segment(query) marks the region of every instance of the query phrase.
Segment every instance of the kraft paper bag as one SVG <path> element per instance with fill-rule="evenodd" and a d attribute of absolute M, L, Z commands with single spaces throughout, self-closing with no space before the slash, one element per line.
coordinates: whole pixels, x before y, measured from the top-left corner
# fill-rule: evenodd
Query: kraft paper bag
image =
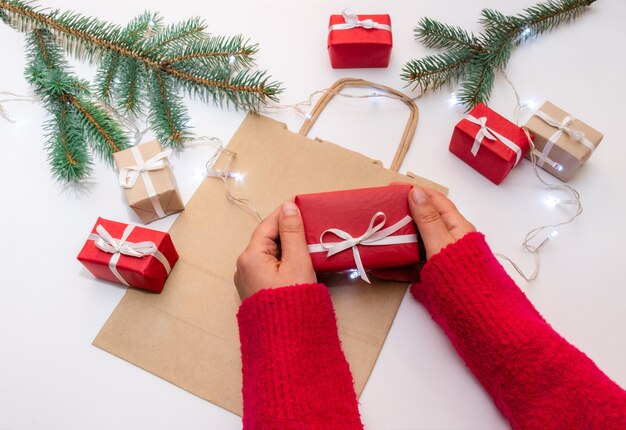
<path fill-rule="evenodd" d="M 236 258 L 246 246 L 257 221 L 250 213 L 228 201 L 222 180 L 206 178 L 170 230 L 170 234 L 181 257 L 160 295 L 129 289 L 94 341 L 95 345 L 235 414 L 242 415 L 242 384 L 240 347 L 236 317 L 240 301 L 233 279 Z M 289 131 L 283 123 L 258 115 L 248 115 L 228 145 L 228 150 L 237 154 L 231 169 L 244 175 L 243 181 L 229 183 L 232 193 L 240 198 L 249 198 L 260 214 L 267 215 L 283 202 L 297 194 L 386 185 L 393 181 L 408 181 L 446 192 L 445 188 L 411 174 L 403 175 L 383 167 L 381 163 L 328 142 L 308 139 L 305 134 L 330 98 L 344 86 L 372 86 L 399 95 L 411 109 L 411 117 L 394 163 L 398 169 L 412 139 L 417 121 L 417 108 L 411 99 L 389 88 L 354 79 L 346 79 L 336 83 L 312 112 L 312 118 L 303 126 L 302 135 Z M 354 378 L 356 392 L 360 395 L 371 372 L 407 288 L 406 284 L 373 280 L 371 285 L 341 274 L 323 279 L 329 287 L 336 312 L 340 338 Z"/>

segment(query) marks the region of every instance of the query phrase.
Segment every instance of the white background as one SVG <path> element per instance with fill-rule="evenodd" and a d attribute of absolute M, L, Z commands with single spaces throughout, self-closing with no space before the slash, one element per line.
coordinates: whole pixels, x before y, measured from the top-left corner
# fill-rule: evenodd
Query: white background
<path fill-rule="evenodd" d="M 49 173 L 41 125 L 48 116 L 37 103 L 6 103 L 15 123 L 0 120 L 2 204 L 0 217 L 0 429 L 238 429 L 241 419 L 91 345 L 93 339 L 126 290 L 94 278 L 74 259 L 98 216 L 131 223 L 139 221 L 126 207 L 113 170 L 97 161 L 92 181 L 81 187 L 68 187 L 54 181 Z M 626 207 L 624 197 L 626 149 L 624 142 L 624 112 L 626 61 L 621 53 L 626 39 L 626 2 L 615 0 L 601 0 L 574 24 L 564 26 L 516 49 L 506 70 L 524 100 L 550 100 L 606 134 L 598 150 L 570 184 L 581 191 L 585 212 L 575 223 L 560 229 L 558 237 L 544 249 L 541 277 L 529 286 L 509 267 L 505 266 L 538 309 L 559 332 L 585 352 L 614 380 L 626 387 L 626 290 L 623 278 Z M 405 86 L 399 76 L 404 62 L 430 52 L 413 39 L 413 29 L 422 15 L 478 32 L 480 8 L 491 7 L 513 15 L 534 0 L 496 1 L 358 1 L 358 13 L 390 13 L 395 44 L 388 69 L 332 70 L 326 52 L 327 17 L 349 5 L 340 2 L 242 0 L 229 2 L 109 0 L 105 2 L 50 0 L 44 5 L 68 9 L 122 24 L 146 9 L 162 11 L 167 23 L 195 15 L 205 17 L 212 34 L 243 34 L 262 45 L 256 62 L 285 84 L 282 103 L 297 103 L 342 77 L 360 77 L 398 88 Z M 370 429 L 502 429 L 509 428 L 489 398 L 466 369 L 443 334 L 420 305 L 407 294 L 360 401 L 364 424 Z M 526 232 L 537 225 L 557 221 L 568 214 L 567 209 L 545 205 L 549 195 L 534 178 L 528 161 L 523 161 L 500 186 L 495 186 L 447 151 L 453 125 L 463 116 L 462 108 L 449 104 L 450 88 L 418 99 L 421 116 L 415 139 L 402 168 L 450 186 L 450 197 L 487 238 L 493 249 L 508 254 L 530 272 L 532 259 L 519 246 Z M 407 117 L 404 105 L 391 100 L 335 100 L 311 133 L 389 163 Z M 1 54 L 0 91 L 29 93 L 24 77 L 24 36 L 0 24 Z M 187 99 L 195 133 L 230 140 L 245 114 Z M 210 153 L 208 147 L 190 149 L 172 160 L 184 201 L 188 200 L 202 179 L 202 168 Z M 511 119 L 515 105 L 514 93 L 501 77 L 497 77 L 490 106 Z M 272 116 L 296 131 L 304 118 L 292 111 Z M 75 71 L 83 77 L 92 76 L 94 68 L 78 63 Z M 155 229 L 169 229 L 175 216 L 150 224 Z"/>

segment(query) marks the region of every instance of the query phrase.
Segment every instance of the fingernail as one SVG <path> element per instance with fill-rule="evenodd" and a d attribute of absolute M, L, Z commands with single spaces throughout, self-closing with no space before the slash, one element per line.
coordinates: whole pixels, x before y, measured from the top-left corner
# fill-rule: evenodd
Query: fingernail
<path fill-rule="evenodd" d="M 411 197 L 412 201 L 416 204 L 420 204 L 425 203 L 428 199 L 428 198 L 425 192 L 422 188 L 414 187 L 411 192 Z"/>
<path fill-rule="evenodd" d="M 285 202 L 282 207 L 282 211 L 283 215 L 288 216 L 296 215 L 298 212 L 297 206 L 292 202 Z"/>

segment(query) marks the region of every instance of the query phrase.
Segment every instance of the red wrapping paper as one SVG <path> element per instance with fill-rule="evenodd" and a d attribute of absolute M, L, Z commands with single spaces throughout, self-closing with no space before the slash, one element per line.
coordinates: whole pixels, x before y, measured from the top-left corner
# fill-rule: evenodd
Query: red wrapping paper
<path fill-rule="evenodd" d="M 499 140 L 491 140 L 484 137 L 478 152 L 475 157 L 471 152 L 476 135 L 480 129 L 480 126 L 469 121 L 464 118 L 456 125 L 451 138 L 449 150 L 495 184 L 500 184 L 514 167 L 516 159 L 516 153 Z M 529 143 L 524 130 L 481 103 L 479 103 L 468 113 L 476 118 L 487 117 L 486 126 L 503 136 L 507 138 L 520 148 L 522 152 L 521 157 L 522 159 L 529 150 Z"/>
<path fill-rule="evenodd" d="M 392 47 L 392 32 L 384 29 L 368 29 L 358 27 L 350 29 L 329 31 L 327 44 L 332 68 L 380 68 L 388 66 Z M 359 20 L 371 19 L 380 24 L 391 25 L 390 15 L 358 15 Z M 343 15 L 330 15 L 329 27 L 333 25 L 345 23 Z"/>
<path fill-rule="evenodd" d="M 160 293 L 168 276 L 166 269 L 162 263 L 154 256 L 134 257 L 121 254 L 115 268 L 130 286 L 150 291 Z M 94 240 L 87 240 L 77 258 L 95 277 L 118 283 L 122 282 L 114 275 L 109 266 L 113 254 L 102 250 L 96 247 Z M 169 234 L 135 225 L 126 242 L 136 243 L 146 241 L 153 242 L 169 263 L 172 269 L 178 259 L 178 255 Z M 98 225 L 102 225 L 114 239 L 120 239 L 128 224 L 98 218 L 91 234 L 97 234 L 96 229 Z"/>
<path fill-rule="evenodd" d="M 377 212 L 385 212 L 386 222 L 383 228 L 389 227 L 410 214 L 408 203 L 408 194 L 412 187 L 408 185 L 395 185 L 391 186 L 302 195 L 295 196 L 295 201 L 302 215 L 307 243 L 311 245 L 320 243 L 320 237 L 325 230 L 333 228 L 343 230 L 355 238 L 361 236 L 368 228 L 372 219 Z M 357 245 L 364 269 L 379 269 L 410 265 L 423 260 L 419 257 L 425 254 L 419 250 L 418 242 L 401 244 L 385 245 Z M 310 253 L 314 269 L 319 272 L 338 272 L 356 268 L 356 264 L 352 249 L 350 248 L 327 258 L 327 252 Z M 390 236 L 417 234 L 417 228 L 412 221 Z M 327 233 L 324 237 L 324 242 L 336 242 L 344 240 L 332 233 Z"/>

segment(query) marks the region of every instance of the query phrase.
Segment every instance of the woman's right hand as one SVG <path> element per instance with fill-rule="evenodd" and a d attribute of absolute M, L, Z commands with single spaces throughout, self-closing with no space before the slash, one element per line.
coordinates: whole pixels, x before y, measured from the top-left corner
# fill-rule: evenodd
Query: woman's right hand
<path fill-rule="evenodd" d="M 476 231 L 474 226 L 462 216 L 454 204 L 444 195 L 431 189 L 415 185 L 409 193 L 408 202 L 412 216 L 421 236 L 426 253 L 426 258 L 429 259 L 444 248 L 460 239 L 468 233 Z M 397 268 L 372 270 L 372 274 L 381 279 L 402 282 L 419 282 L 423 262 L 416 265 Z"/>
<path fill-rule="evenodd" d="M 415 185 L 409 194 L 409 205 L 412 216 L 421 236 L 426 252 L 427 259 L 438 253 L 444 248 L 460 239 L 468 233 L 476 231 L 475 227 L 462 216 L 454 204 L 444 195 L 431 189 Z"/>

